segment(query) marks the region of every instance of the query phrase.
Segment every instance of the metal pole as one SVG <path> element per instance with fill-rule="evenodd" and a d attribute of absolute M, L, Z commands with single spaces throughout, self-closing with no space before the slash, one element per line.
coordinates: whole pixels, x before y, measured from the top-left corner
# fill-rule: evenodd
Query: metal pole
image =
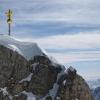
<path fill-rule="evenodd" d="M 8 32 L 9 37 L 11 34 L 10 35 L 11 31 L 11 26 L 12 25 L 8 24 L 9 29 Z"/>

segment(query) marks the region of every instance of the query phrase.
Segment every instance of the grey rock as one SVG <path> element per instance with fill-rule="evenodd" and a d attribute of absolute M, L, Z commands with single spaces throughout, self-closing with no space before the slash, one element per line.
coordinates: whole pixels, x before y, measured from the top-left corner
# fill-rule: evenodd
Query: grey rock
<path fill-rule="evenodd" d="M 72 76 L 72 73 L 71 75 L 69 74 L 68 74 L 66 79 L 63 81 L 66 81 L 65 84 L 63 82 L 60 86 L 58 95 L 61 99 L 62 100 L 77 100 L 75 99 L 82 100 L 93 100 L 93 98 L 91 94 L 91 92 L 87 84 L 84 79 L 80 76 L 76 74 L 77 75 Z"/>
<path fill-rule="evenodd" d="M 23 57 L 16 52 L 13 51 L 5 47 L 0 45 L 0 87 L 4 87 L 7 86 L 8 88 L 13 86 L 13 85 L 17 83 L 21 80 L 29 75 L 28 61 Z"/>
<path fill-rule="evenodd" d="M 29 90 L 31 90 L 34 94 L 41 95 L 45 95 L 49 90 L 50 89 L 54 86 L 53 85 L 55 82 L 57 78 L 57 72 L 53 70 L 52 72 L 48 67 L 48 65 L 41 64 L 37 64 L 36 68 L 37 66 L 37 68 L 36 72 L 35 72 L 29 85 Z"/>

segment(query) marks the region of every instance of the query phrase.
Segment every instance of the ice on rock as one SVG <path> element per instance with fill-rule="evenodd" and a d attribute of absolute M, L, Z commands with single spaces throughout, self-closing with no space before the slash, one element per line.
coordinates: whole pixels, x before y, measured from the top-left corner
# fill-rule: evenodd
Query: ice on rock
<path fill-rule="evenodd" d="M 25 78 L 18 82 L 21 83 L 26 81 L 30 82 L 33 74 L 32 72 L 28 77 Z"/>
<path fill-rule="evenodd" d="M 3 95 L 8 95 L 7 88 L 7 87 L 3 88 L 0 88 L 0 92 L 3 92 Z"/>
<path fill-rule="evenodd" d="M 0 88 L 0 92 L 2 92 L 4 96 L 7 96 L 8 94 L 9 99 L 12 100 L 12 96 L 8 93 L 7 88 L 8 87 L 3 87 L 5 88 Z"/>

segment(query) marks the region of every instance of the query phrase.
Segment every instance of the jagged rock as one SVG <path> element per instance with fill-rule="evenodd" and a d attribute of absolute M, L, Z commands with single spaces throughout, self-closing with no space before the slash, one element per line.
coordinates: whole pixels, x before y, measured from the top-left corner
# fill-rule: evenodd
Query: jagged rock
<path fill-rule="evenodd" d="M 18 81 L 22 79 L 28 75 L 29 73 L 27 66 L 28 62 L 27 60 L 16 52 L 13 51 L 5 47 L 0 45 L 0 70 L 3 70 L 1 71 L 0 72 L 0 87 L 4 87 L 5 83 L 7 83 L 7 82 L 10 78 L 14 78 L 17 82 Z"/>
<path fill-rule="evenodd" d="M 49 65 L 51 62 L 47 56 L 43 56 L 37 55 L 38 56 L 34 56 L 33 64 L 34 63 L 39 63 Z"/>
<path fill-rule="evenodd" d="M 15 84 L 11 90 L 8 91 L 13 95 L 15 95 L 23 91 L 24 90 L 21 84 L 16 84 L 16 86 Z"/>
<path fill-rule="evenodd" d="M 54 70 L 50 70 L 48 66 L 48 65 L 41 64 L 37 64 L 36 67 L 37 69 L 33 76 L 31 81 L 29 85 L 29 89 L 35 94 L 39 95 L 43 95 L 47 93 L 48 92 L 50 88 L 52 88 L 54 83 L 55 83 L 57 76 L 57 72 Z"/>
<path fill-rule="evenodd" d="M 75 72 L 76 71 L 72 72 L 68 70 L 68 73 L 65 80 L 64 80 L 60 86 L 58 95 L 61 99 L 62 100 L 93 100 L 90 90 L 87 84 L 84 79 L 80 76 L 76 74 L 75 76 Z"/>

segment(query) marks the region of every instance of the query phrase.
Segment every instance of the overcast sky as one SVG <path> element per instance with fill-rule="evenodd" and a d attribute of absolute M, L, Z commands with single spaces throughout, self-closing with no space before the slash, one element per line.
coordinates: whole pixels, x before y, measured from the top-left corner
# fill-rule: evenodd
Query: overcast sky
<path fill-rule="evenodd" d="M 8 9 L 12 9 L 13 13 L 13 17 L 12 32 L 13 36 L 19 38 L 29 41 L 37 42 L 42 48 L 46 50 L 48 54 L 54 56 L 59 62 L 63 64 L 67 67 L 71 66 L 75 67 L 78 71 L 78 73 L 82 75 L 84 78 L 89 79 L 100 78 L 100 26 L 100 0 L 0 0 L 0 33 L 3 34 L 7 34 L 8 26 L 7 28 L 6 17 L 5 13 Z"/>

